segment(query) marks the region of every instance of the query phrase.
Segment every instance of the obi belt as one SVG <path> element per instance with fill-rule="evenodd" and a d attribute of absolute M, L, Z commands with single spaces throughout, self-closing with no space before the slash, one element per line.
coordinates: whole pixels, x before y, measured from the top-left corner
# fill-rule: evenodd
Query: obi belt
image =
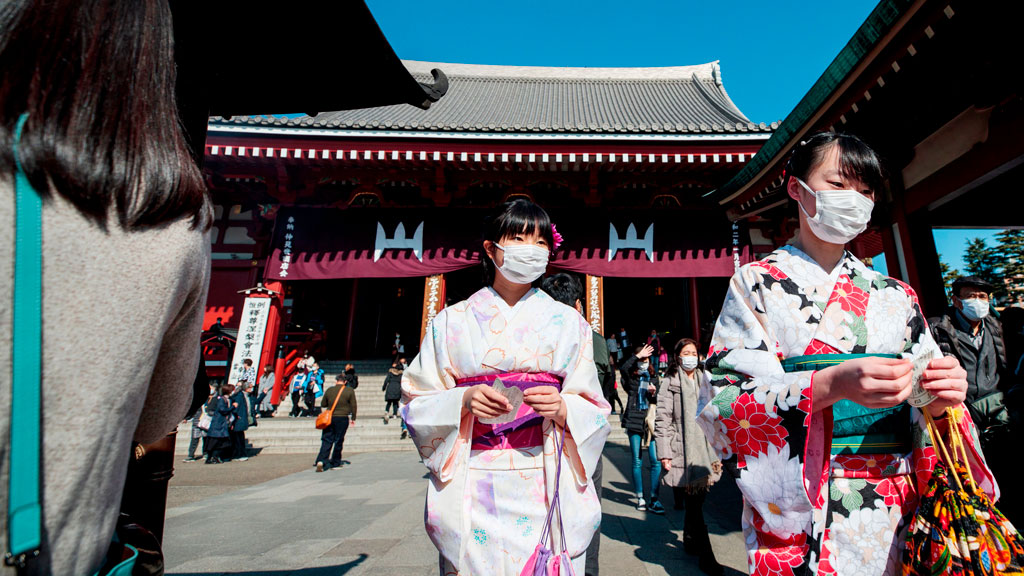
<path fill-rule="evenodd" d="M 485 424 L 478 420 L 473 423 L 471 450 L 517 449 L 534 447 L 543 445 L 543 437 L 542 424 L 544 417 L 538 414 L 525 403 L 520 402 L 515 411 L 514 420 L 496 424 Z M 500 379 L 505 388 L 516 389 L 522 392 L 537 386 L 554 386 L 560 391 L 562 387 L 562 379 L 546 372 L 534 373 L 518 372 L 514 373 L 490 374 L 457 379 L 456 387 L 469 387 L 481 384 L 494 385 L 495 379 Z M 514 407 L 517 402 L 510 400 Z M 520 395 L 513 392 L 513 397 Z"/>
<path fill-rule="evenodd" d="M 912 435 L 911 406 L 905 402 L 889 408 L 871 409 L 844 398 L 832 406 L 833 426 L 831 454 L 836 455 L 887 454 L 906 454 L 912 450 Z M 901 358 L 894 354 L 815 354 L 795 357 L 783 360 L 782 365 L 785 372 L 819 370 L 842 363 L 847 360 L 864 357 Z"/>

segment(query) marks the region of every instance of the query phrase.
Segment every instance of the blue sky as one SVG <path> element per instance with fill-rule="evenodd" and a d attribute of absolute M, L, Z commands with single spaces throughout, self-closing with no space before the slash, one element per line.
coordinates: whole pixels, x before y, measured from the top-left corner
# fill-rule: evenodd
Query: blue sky
<path fill-rule="evenodd" d="M 963 254 L 969 240 L 976 238 L 983 238 L 991 249 L 999 243 L 995 235 L 1002 230 L 984 229 L 933 229 L 933 235 L 941 261 L 945 262 L 953 269 L 958 270 L 961 274 L 965 274 L 965 266 L 963 258 Z"/>
<path fill-rule="evenodd" d="M 403 59 L 482 64 L 612 67 L 691 65 L 720 59 L 725 88 L 738 106 L 753 122 L 782 120 L 827 67 L 876 5 L 876 0 L 844 0 L 840 2 L 724 0 L 717 2 L 685 0 L 582 1 L 520 0 L 513 2 L 442 0 L 431 2 L 403 0 L 366 0 L 370 8 L 396 53 Z"/>

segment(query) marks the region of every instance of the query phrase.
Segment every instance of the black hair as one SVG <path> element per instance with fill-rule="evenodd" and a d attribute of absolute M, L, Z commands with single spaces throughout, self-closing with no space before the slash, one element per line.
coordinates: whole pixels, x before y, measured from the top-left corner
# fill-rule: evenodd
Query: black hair
<path fill-rule="evenodd" d="M 839 132 L 819 132 L 802 141 L 794 148 L 786 165 L 784 187 L 788 187 L 789 178 L 794 176 L 806 182 L 808 176 L 824 159 L 826 153 L 834 146 L 839 146 L 839 169 L 842 176 L 848 179 L 856 179 L 877 195 L 883 190 L 886 176 L 882 162 L 877 152 L 855 135 Z"/>
<path fill-rule="evenodd" d="M 688 345 L 693 345 L 698 352 L 698 359 L 699 357 L 699 344 L 694 340 L 690 338 L 681 338 L 676 344 L 673 349 L 673 353 L 669 360 L 669 365 L 666 372 L 666 377 L 672 377 L 678 374 L 681 369 L 681 365 L 680 356 L 683 348 L 684 348 Z"/>
<path fill-rule="evenodd" d="M 554 240 L 550 217 L 542 207 L 528 200 L 520 198 L 505 203 L 484 221 L 484 239 L 498 244 L 502 238 L 519 234 L 539 234 L 547 241 L 549 250 L 553 250 Z M 485 252 L 481 258 L 485 285 L 490 285 L 494 282 L 495 266 Z"/>
<path fill-rule="evenodd" d="M 582 301 L 583 293 L 582 283 L 574 276 L 563 272 L 544 278 L 541 284 L 540 288 L 555 300 L 570 307 L 575 307 L 577 301 Z"/>
<path fill-rule="evenodd" d="M 52 190 L 75 206 L 80 213 L 103 227 L 107 225 L 108 215 L 113 207 L 122 228 L 133 230 L 152 227 L 189 216 L 193 226 L 206 229 L 212 224 L 212 212 L 203 178 L 191 155 L 180 122 L 176 99 L 172 17 L 168 2 L 127 0 L 5 0 L 0 11 L 0 158 L 5 170 L 14 171 L 13 145 L 16 122 L 23 113 L 28 116 L 18 147 L 19 160 L 32 186 L 46 200 Z"/>
<path fill-rule="evenodd" d="M 243 364 L 245 364 L 251 366 L 253 363 L 252 359 L 248 358 L 247 358 L 243 360 Z"/>
<path fill-rule="evenodd" d="M 633 367 L 633 371 L 639 372 L 639 363 L 643 361 L 643 360 L 647 360 L 649 363 L 647 371 L 651 376 L 655 376 L 655 362 L 651 361 L 651 356 L 642 360 L 638 359 L 636 363 L 634 363 Z M 642 350 L 644 346 L 636 346 L 634 350 L 634 355 L 639 354 Z"/>

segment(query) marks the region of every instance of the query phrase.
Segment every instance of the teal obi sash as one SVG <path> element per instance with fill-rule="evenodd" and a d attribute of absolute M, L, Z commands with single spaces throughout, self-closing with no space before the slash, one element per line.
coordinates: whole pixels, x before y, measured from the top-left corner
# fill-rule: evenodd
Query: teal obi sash
<path fill-rule="evenodd" d="M 832 455 L 881 454 L 904 454 L 912 450 L 911 407 L 905 403 L 889 408 L 870 409 L 849 400 L 840 400 L 832 406 L 833 428 Z M 799 356 L 783 360 L 782 365 L 785 372 L 819 370 L 842 363 L 847 360 L 866 357 L 901 358 L 894 354 L 819 354 Z"/>

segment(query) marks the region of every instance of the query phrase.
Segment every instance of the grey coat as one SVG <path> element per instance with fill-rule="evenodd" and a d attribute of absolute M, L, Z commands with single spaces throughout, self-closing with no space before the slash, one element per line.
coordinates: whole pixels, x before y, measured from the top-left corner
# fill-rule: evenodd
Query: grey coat
<path fill-rule="evenodd" d="M 693 380 L 688 379 L 682 371 L 678 375 L 666 376 L 659 390 L 654 432 L 659 460 L 671 459 L 671 469 L 664 473 L 662 480 L 667 486 L 686 487 L 693 490 L 706 489 L 721 477 L 720 466 L 713 466 L 719 460 L 695 421 L 698 398 L 697 390 L 704 374 L 697 369 Z"/>

